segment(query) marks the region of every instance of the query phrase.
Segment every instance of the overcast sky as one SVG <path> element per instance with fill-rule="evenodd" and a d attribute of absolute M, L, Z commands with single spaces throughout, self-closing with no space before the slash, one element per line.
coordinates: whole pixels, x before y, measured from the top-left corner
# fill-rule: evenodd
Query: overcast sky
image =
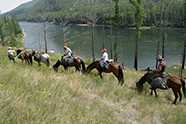
<path fill-rule="evenodd" d="M 1 13 L 3 13 L 11 10 L 15 8 L 23 3 L 30 1 L 32 0 L 0 0 L 0 9 Z"/>

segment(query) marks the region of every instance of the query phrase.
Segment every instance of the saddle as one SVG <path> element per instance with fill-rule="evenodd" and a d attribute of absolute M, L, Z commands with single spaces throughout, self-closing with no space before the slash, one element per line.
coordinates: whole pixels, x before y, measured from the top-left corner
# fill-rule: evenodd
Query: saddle
<path fill-rule="evenodd" d="M 66 63 L 70 64 L 74 63 L 75 58 L 73 57 L 64 57 L 60 60 L 63 61 Z"/>
<path fill-rule="evenodd" d="M 163 73 L 158 76 L 154 76 L 154 80 L 159 80 L 161 85 L 161 87 L 165 88 L 163 89 L 168 89 L 167 83 L 168 75 L 168 74 Z"/>
<path fill-rule="evenodd" d="M 105 71 L 109 68 L 109 64 L 112 62 L 108 61 L 105 62 L 101 61 L 100 61 L 100 65 L 103 71 Z"/>

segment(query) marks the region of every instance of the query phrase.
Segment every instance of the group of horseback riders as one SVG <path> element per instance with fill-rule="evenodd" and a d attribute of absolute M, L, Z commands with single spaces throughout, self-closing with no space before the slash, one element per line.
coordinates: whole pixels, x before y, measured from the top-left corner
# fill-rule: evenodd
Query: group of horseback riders
<path fill-rule="evenodd" d="M 99 61 L 100 65 L 104 71 L 105 70 L 108 69 L 109 63 L 110 62 L 113 60 L 110 60 L 108 54 L 108 50 L 105 48 L 103 48 L 99 51 L 101 51 L 101 56 Z M 158 73 L 162 75 L 163 78 L 163 76 L 165 71 L 166 65 L 165 59 L 161 56 L 159 55 L 157 59 L 158 60 L 158 64 L 156 70 L 153 71 L 156 73 Z M 67 46 L 65 44 L 64 49 L 64 54 L 61 59 L 63 59 L 67 62 L 73 61 L 73 57 L 74 58 L 72 50 Z"/>
<path fill-rule="evenodd" d="M 79 57 L 75 57 L 73 54 L 72 50 L 66 45 L 64 45 L 64 53 L 60 60 L 59 60 L 53 65 L 53 69 L 58 72 L 58 66 L 63 65 L 65 70 L 69 67 L 75 67 L 77 71 L 89 73 L 89 72 L 94 69 L 98 69 L 97 70 L 101 78 L 102 78 L 102 74 L 103 72 L 108 73 L 113 73 L 114 75 L 118 80 L 118 84 L 122 86 L 124 83 L 124 77 L 122 69 L 122 65 L 118 63 L 111 60 L 109 60 L 108 51 L 106 48 L 102 48 L 101 51 L 101 56 L 99 60 L 93 62 L 89 65 L 86 68 L 84 61 Z M 158 62 L 157 66 L 155 70 L 150 70 L 150 68 L 147 69 L 147 73 L 144 74 L 144 75 L 136 84 L 137 89 L 140 90 L 143 88 L 143 83 L 147 82 L 151 85 L 150 90 L 151 88 L 151 94 L 155 93 L 156 97 L 157 95 L 156 89 L 162 89 L 166 90 L 167 89 L 172 88 L 173 91 L 175 96 L 175 99 L 173 103 L 176 104 L 176 102 L 179 95 L 180 97 L 180 102 L 182 98 L 181 91 L 181 87 L 183 90 L 183 94 L 186 95 L 185 81 L 182 78 L 165 74 L 166 65 L 166 61 L 165 60 L 162 56 L 158 56 L 157 58 Z M 25 59 L 25 62 L 30 63 L 32 63 L 32 56 L 37 61 L 40 66 L 40 61 L 46 62 L 47 66 L 51 65 L 50 64 L 49 61 L 49 57 L 50 56 L 45 53 L 41 54 L 41 53 L 38 54 L 37 52 L 33 50 L 30 52 L 26 50 L 22 49 L 19 49 L 15 50 L 9 46 L 8 51 L 8 57 L 9 59 L 14 61 L 15 63 L 15 54 L 17 54 L 16 57 L 21 59 Z"/>
<path fill-rule="evenodd" d="M 32 65 L 34 59 L 37 63 L 38 61 L 38 65 L 41 65 L 41 62 L 45 63 L 48 67 L 50 64 L 49 59 L 49 55 L 47 53 L 39 52 L 41 51 L 32 50 L 28 50 L 24 48 L 20 48 L 14 49 L 12 47 L 8 47 L 7 55 L 8 55 L 9 60 L 14 62 L 14 64 L 16 59 L 20 59 L 22 62 L 22 63 L 24 62 L 28 64 Z"/>
<path fill-rule="evenodd" d="M 110 61 L 108 56 L 107 49 L 106 48 L 102 48 L 101 51 L 101 55 L 102 53 L 100 60 L 100 65 L 104 71 L 105 70 L 108 69 L 109 61 Z M 67 62 L 69 62 L 73 61 L 74 58 L 72 50 L 67 46 L 65 44 L 64 49 L 64 54 L 61 58 L 61 60 L 63 60 Z"/>
<path fill-rule="evenodd" d="M 157 58 L 157 66 L 155 70 L 150 70 L 136 83 L 137 87 L 138 88 L 144 85 L 142 84 L 145 83 L 145 80 L 150 83 L 151 87 L 150 86 L 152 96 L 154 90 L 156 97 L 157 95 L 156 88 L 157 90 L 157 88 L 166 90 L 170 88 L 172 88 L 175 96 L 175 99 L 173 103 L 176 104 L 176 102 L 179 95 L 180 97 L 180 102 L 182 98 L 181 91 L 181 86 L 183 89 L 183 94 L 186 95 L 185 91 L 185 81 L 182 79 L 176 76 L 171 76 L 165 73 L 166 66 L 166 62 L 164 58 L 163 57 L 159 55 Z M 113 61 L 109 59 L 108 52 L 108 51 L 106 48 L 102 48 L 101 51 L 101 56 L 99 60 L 94 62 L 88 66 L 86 72 L 87 72 L 89 73 L 92 69 L 96 68 L 98 71 L 101 78 L 102 78 L 102 72 L 108 73 L 112 72 L 117 78 L 119 82 L 118 84 L 122 86 L 124 82 L 124 76 L 122 70 L 121 65 L 113 62 Z M 76 60 L 76 57 L 73 56 L 73 53 L 71 49 L 65 45 L 64 48 L 64 54 L 61 59 L 61 62 L 59 60 L 53 67 L 57 67 L 56 66 L 57 63 L 64 63 L 62 62 L 70 63 Z"/>
<path fill-rule="evenodd" d="M 109 65 L 109 64 L 112 60 L 109 59 L 108 50 L 105 48 L 103 48 L 99 51 L 101 51 L 101 56 L 99 60 L 100 67 L 101 67 L 103 71 L 108 69 Z M 73 63 L 74 60 L 75 62 L 75 56 L 74 58 L 73 53 L 71 49 L 66 45 L 64 45 L 64 53 L 62 57 L 61 56 L 61 61 L 65 61 L 67 63 Z M 163 78 L 165 74 L 164 74 L 166 66 L 166 64 L 165 60 L 162 56 L 158 56 L 158 65 L 156 69 L 157 70 L 152 71 L 155 73 L 161 75 L 162 79 Z M 9 59 L 15 61 L 14 59 L 15 53 L 15 51 L 14 52 L 13 48 L 9 47 L 8 50 L 8 55 Z M 24 50 L 18 49 L 16 52 L 19 52 L 19 53 L 17 53 L 19 58 L 20 54 L 19 56 L 20 53 L 22 51 Z M 45 54 L 44 56 L 46 56 Z"/>

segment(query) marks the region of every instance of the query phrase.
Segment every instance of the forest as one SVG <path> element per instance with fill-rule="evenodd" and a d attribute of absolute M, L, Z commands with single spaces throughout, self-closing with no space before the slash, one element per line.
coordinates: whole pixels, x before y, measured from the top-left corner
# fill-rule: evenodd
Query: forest
<path fill-rule="evenodd" d="M 4 45 L 5 47 L 5 45 L 14 46 L 20 46 L 21 44 L 20 39 L 21 39 L 23 35 L 22 36 L 22 31 L 16 19 L 12 18 L 13 17 L 4 16 L 0 16 L 0 44 Z"/>
<path fill-rule="evenodd" d="M 27 21 L 32 21 L 37 22 L 46 21 L 58 23 L 62 23 L 65 20 L 69 20 L 73 23 L 87 23 L 96 19 L 96 24 L 108 24 L 108 21 L 104 21 L 108 18 L 112 17 L 114 14 L 115 2 L 118 2 L 120 21 L 121 26 L 135 26 L 135 10 L 134 6 L 130 2 L 130 0 L 33 0 L 32 2 L 26 3 L 5 14 L 15 16 L 18 20 Z M 142 0 L 142 5 L 144 20 L 143 26 L 160 26 L 161 22 L 161 18 L 163 18 L 166 26 L 173 27 L 184 27 L 184 11 L 183 6 L 184 0 Z"/>

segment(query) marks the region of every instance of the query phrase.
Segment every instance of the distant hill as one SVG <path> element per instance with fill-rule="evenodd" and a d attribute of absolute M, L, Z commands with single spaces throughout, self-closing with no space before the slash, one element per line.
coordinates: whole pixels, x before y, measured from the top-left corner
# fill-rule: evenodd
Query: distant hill
<path fill-rule="evenodd" d="M 114 12 L 114 2 L 111 1 L 113 0 L 33 0 L 30 2 L 26 3 L 7 13 L 5 14 L 7 15 L 11 15 L 15 16 L 18 20 L 31 21 L 54 21 L 58 23 L 62 22 L 62 20 L 67 19 L 68 19 L 75 22 L 76 23 L 86 23 L 87 21 L 97 17 L 97 23 L 103 23 L 103 18 L 107 16 L 112 16 Z M 183 19 L 184 15 L 183 8 L 183 0 L 164 0 L 165 8 L 166 24 L 170 26 L 183 26 Z M 161 1 L 159 0 L 144 0 L 145 16 L 145 22 L 144 20 L 145 25 L 152 25 L 159 24 L 160 20 L 161 10 Z M 129 2 L 129 0 L 120 0 L 119 4 L 120 6 L 120 14 L 122 17 L 122 25 L 134 25 L 135 20 L 134 16 L 135 14 L 135 10 L 133 7 Z M 94 1 L 95 3 L 91 2 Z"/>

